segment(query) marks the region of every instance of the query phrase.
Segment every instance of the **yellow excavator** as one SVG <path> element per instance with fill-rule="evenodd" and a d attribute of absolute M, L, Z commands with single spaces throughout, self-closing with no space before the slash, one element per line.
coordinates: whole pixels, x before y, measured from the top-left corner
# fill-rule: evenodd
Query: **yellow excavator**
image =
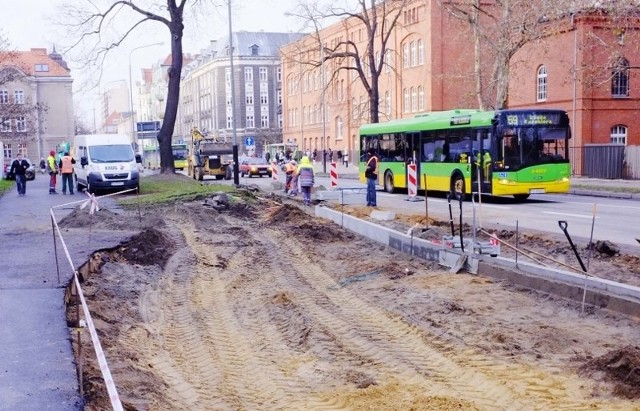
<path fill-rule="evenodd" d="M 224 138 L 214 137 L 210 137 L 202 133 L 195 127 L 192 128 L 192 141 L 188 158 L 188 175 L 202 182 L 205 175 L 214 176 L 217 180 L 233 178 L 233 145 Z"/>

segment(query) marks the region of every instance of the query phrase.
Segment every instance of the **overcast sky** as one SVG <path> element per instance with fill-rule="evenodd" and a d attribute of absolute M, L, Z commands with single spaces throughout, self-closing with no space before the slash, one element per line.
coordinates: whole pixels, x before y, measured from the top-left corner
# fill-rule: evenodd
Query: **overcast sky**
<path fill-rule="evenodd" d="M 46 48 L 50 51 L 57 44 L 65 44 L 64 29 L 51 22 L 57 15 L 56 7 L 61 2 L 57 0 L 0 0 L 0 9 L 3 17 L 0 31 L 9 41 L 12 48 L 19 50 L 28 50 L 32 48 Z M 101 87 L 122 79 L 128 83 L 129 73 L 128 63 L 131 48 L 163 41 L 164 45 L 140 49 L 131 54 L 131 60 L 133 83 L 141 79 L 140 70 L 144 67 L 149 67 L 169 54 L 168 30 L 163 24 L 146 24 L 144 31 L 140 32 L 139 37 L 113 54 L 107 63 Z M 300 22 L 283 15 L 288 11 L 292 11 L 299 0 L 232 0 L 232 26 L 234 31 L 245 30 L 249 31 L 298 32 L 300 28 Z M 186 23 L 183 45 L 185 53 L 196 53 L 207 46 L 210 40 L 225 36 L 228 32 L 227 6 L 225 5 L 206 16 L 201 17 L 197 27 L 193 27 Z M 74 84 L 76 108 L 85 112 L 81 114 L 88 120 L 97 94 L 97 90 L 80 93 L 77 89 L 82 82 L 82 73 L 71 65 L 71 74 L 74 78 Z M 157 26 L 157 31 L 153 32 L 152 26 Z M 157 3 L 166 4 L 163 0 L 158 0 Z M 146 3 L 140 0 L 139 4 Z"/>

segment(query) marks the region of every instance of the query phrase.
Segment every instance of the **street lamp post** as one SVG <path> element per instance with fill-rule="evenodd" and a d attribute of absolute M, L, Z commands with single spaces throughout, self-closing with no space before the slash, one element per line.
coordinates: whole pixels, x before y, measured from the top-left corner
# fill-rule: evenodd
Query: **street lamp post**
<path fill-rule="evenodd" d="M 139 147 L 136 135 L 136 124 L 133 105 L 133 89 L 134 89 L 132 81 L 132 69 L 131 58 L 134 51 L 144 48 L 155 46 L 159 46 L 164 45 L 164 41 L 140 46 L 134 48 L 130 50 L 129 57 L 129 85 L 130 91 L 129 95 L 130 99 L 130 116 L 132 123 L 132 142 L 134 142 L 136 147 Z M 140 147 L 140 153 L 144 163 L 144 151 L 143 147 Z"/>
<path fill-rule="evenodd" d="M 234 96 L 235 94 L 234 74 L 233 55 L 233 42 L 232 25 L 231 4 L 231 0 L 228 0 L 228 15 L 229 37 L 229 48 L 230 70 L 231 104 L 232 125 L 233 147 L 233 177 L 235 186 L 239 186 L 239 176 L 238 151 L 236 125 L 235 100 Z"/>

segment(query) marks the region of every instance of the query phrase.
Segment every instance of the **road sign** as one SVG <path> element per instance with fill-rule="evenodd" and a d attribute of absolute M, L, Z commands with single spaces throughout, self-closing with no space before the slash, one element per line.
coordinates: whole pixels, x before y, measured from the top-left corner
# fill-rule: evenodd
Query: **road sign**
<path fill-rule="evenodd" d="M 245 140 L 245 146 L 249 147 L 250 146 L 254 146 L 255 144 L 255 140 L 251 137 L 246 137 Z"/>

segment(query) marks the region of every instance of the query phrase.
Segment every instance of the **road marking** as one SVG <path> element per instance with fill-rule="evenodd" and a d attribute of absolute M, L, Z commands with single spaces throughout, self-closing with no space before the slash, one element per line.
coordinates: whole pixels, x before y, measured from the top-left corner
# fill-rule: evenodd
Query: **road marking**
<path fill-rule="evenodd" d="M 544 214 L 548 214 L 564 216 L 568 216 L 580 218 L 591 219 L 594 217 L 592 215 L 588 215 L 574 214 L 568 213 L 548 212 L 546 211 L 542 213 Z M 600 217 L 596 217 L 597 220 Z"/>
<path fill-rule="evenodd" d="M 483 208 L 493 208 L 503 210 L 511 210 L 512 208 L 511 206 L 507 206 L 501 205 L 490 204 L 483 202 L 481 206 Z M 394 198 L 399 200 L 403 200 L 405 199 L 397 194 L 385 193 L 377 193 L 377 196 L 389 198 Z M 428 201 L 431 203 L 433 202 L 438 203 L 447 203 L 447 199 L 433 198 L 429 197 Z M 469 204 L 469 207 L 472 207 L 471 203 L 464 202 L 463 208 L 466 208 L 466 205 Z M 451 203 L 454 204 L 458 204 L 458 200 L 452 200 Z M 480 207 L 480 203 L 476 202 L 476 207 Z"/>

